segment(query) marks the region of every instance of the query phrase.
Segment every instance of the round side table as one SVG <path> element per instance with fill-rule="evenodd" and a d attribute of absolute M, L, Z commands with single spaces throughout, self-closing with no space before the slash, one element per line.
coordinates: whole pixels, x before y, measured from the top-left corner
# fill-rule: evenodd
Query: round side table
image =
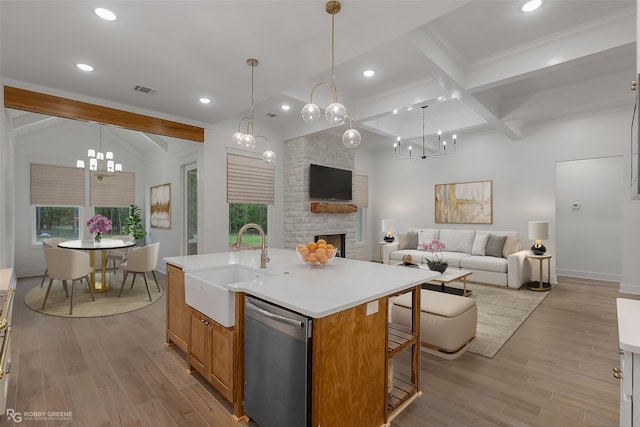
<path fill-rule="evenodd" d="M 545 254 L 541 255 L 527 254 L 526 257 L 530 259 L 534 259 L 538 260 L 539 264 L 539 282 L 535 281 L 532 281 L 526 284 L 527 288 L 534 291 L 551 291 L 550 274 L 550 260 L 553 256 Z M 543 282 L 543 262 L 545 259 L 547 262 L 547 282 Z"/>

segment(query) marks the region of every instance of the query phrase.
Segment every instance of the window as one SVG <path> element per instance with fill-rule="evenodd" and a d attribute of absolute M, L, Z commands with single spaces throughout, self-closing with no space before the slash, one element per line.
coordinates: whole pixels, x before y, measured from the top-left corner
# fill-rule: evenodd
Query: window
<path fill-rule="evenodd" d="M 96 176 L 90 175 L 90 206 L 108 206 L 127 207 L 135 202 L 135 173 L 121 172 L 120 174 L 100 179 Z"/>
<path fill-rule="evenodd" d="M 126 234 L 123 230 L 127 219 L 129 215 L 129 211 L 128 207 L 94 207 L 94 215 L 102 215 L 106 217 L 112 221 L 112 230 L 106 235 L 122 235 Z"/>
<path fill-rule="evenodd" d="M 184 206 L 184 226 L 186 241 L 186 249 L 185 253 L 188 255 L 194 255 L 198 253 L 198 193 L 198 173 L 196 163 L 184 166 L 184 195 L 185 199 Z"/>
<path fill-rule="evenodd" d="M 76 207 L 46 206 L 35 206 L 35 241 L 40 242 L 44 239 L 53 237 L 57 237 L 72 240 L 79 238 L 79 213 L 80 209 Z"/>
<path fill-rule="evenodd" d="M 355 217 L 355 243 L 366 243 L 366 214 L 367 208 L 358 208 Z"/>
<path fill-rule="evenodd" d="M 229 247 L 235 246 L 237 239 L 237 234 L 241 227 L 248 223 L 255 223 L 261 226 L 265 233 L 265 244 L 267 244 L 268 227 L 267 222 L 268 217 L 267 212 L 267 205 L 261 204 L 253 204 L 229 203 Z M 242 235 L 241 247 L 261 247 L 261 242 L 259 232 L 254 229 L 250 229 Z"/>
<path fill-rule="evenodd" d="M 265 244 L 267 244 L 268 205 L 274 203 L 274 174 L 273 165 L 264 163 L 261 158 L 229 153 L 227 153 L 227 201 L 229 205 L 229 246 L 235 246 L 237 239 L 237 234 L 241 227 L 248 223 L 255 223 L 261 226 L 265 233 Z M 241 245 L 245 247 L 259 247 L 261 243 L 259 232 L 254 229 L 250 229 L 243 235 Z"/>
<path fill-rule="evenodd" d="M 361 172 L 356 172 L 353 188 L 354 200 L 358 207 L 358 210 L 355 216 L 355 243 L 362 243 L 366 242 L 366 223 L 368 203 L 368 175 Z"/>

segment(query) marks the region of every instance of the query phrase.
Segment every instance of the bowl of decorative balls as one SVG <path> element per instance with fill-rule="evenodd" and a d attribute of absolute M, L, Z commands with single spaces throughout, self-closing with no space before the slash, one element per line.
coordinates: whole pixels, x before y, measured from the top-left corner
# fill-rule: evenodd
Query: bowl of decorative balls
<path fill-rule="evenodd" d="M 301 260 L 306 263 L 317 266 L 327 264 L 335 257 L 336 251 L 333 245 L 327 243 L 324 239 L 320 239 L 316 242 L 311 241 L 306 244 L 301 244 L 297 245 L 297 252 Z"/>

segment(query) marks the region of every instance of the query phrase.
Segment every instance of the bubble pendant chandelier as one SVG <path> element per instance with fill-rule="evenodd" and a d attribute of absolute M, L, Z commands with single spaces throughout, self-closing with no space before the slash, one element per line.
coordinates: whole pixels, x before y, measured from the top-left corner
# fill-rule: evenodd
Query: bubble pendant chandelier
<path fill-rule="evenodd" d="M 267 149 L 262 156 L 264 162 L 268 164 L 274 163 L 276 160 L 276 155 L 270 148 L 270 142 L 268 138 L 262 135 L 253 136 L 254 91 L 254 68 L 258 66 L 259 62 L 258 59 L 250 58 L 246 60 L 247 65 L 251 67 L 251 105 L 250 116 L 242 118 L 238 126 L 238 131 L 232 135 L 232 141 L 238 145 L 251 150 L 255 148 L 256 139 L 261 138 L 267 141 Z M 246 121 L 246 132 L 241 132 L 242 126 Z"/>
<path fill-rule="evenodd" d="M 340 2 L 336 1 L 328 1 L 325 6 L 326 12 L 330 14 L 332 19 L 331 42 L 331 82 L 320 82 L 313 87 L 310 94 L 310 102 L 303 107 L 302 112 L 302 117 L 305 122 L 310 123 L 314 123 L 321 119 L 322 115 L 321 109 L 317 105 L 313 103 L 313 95 L 315 90 L 319 87 L 325 85 L 329 86 L 331 93 L 331 103 L 326 109 L 324 113 L 325 118 L 330 124 L 333 127 L 342 125 L 348 118 L 349 122 L 349 129 L 345 131 L 342 137 L 343 144 L 348 148 L 357 148 L 361 141 L 361 135 L 352 125 L 352 117 L 348 110 L 337 100 L 337 89 L 335 85 L 334 61 L 335 33 L 335 15 L 339 13 L 341 8 Z"/>

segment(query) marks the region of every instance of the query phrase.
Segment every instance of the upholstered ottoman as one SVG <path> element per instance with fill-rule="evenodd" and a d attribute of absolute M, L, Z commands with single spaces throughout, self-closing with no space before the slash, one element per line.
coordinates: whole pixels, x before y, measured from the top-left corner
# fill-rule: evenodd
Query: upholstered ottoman
<path fill-rule="evenodd" d="M 448 359 L 455 359 L 461 356 L 466 350 L 469 343 L 476 335 L 477 317 L 477 308 L 475 300 L 469 297 L 465 297 L 428 290 L 421 290 L 421 308 L 420 339 L 423 351 Z M 411 326 L 411 293 L 406 293 L 393 300 L 391 310 L 391 320 L 395 323 L 407 326 Z"/>

